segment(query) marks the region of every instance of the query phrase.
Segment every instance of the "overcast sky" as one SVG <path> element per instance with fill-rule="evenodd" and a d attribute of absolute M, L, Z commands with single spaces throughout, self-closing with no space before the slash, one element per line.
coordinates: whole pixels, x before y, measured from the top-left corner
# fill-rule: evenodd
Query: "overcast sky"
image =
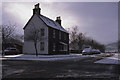
<path fill-rule="evenodd" d="M 118 6 L 117 2 L 50 2 L 46 3 L 44 2 L 40 2 L 41 14 L 48 17 L 49 18 L 55 20 L 57 16 L 61 16 L 62 22 L 62 26 L 65 28 L 70 28 L 74 26 L 79 26 L 79 31 L 83 33 L 86 33 L 87 36 L 91 37 L 101 43 L 106 44 L 113 42 L 116 42 L 118 39 Z M 10 2 L 8 3 L 3 3 L 2 6 L 2 18 L 3 24 L 16 24 L 17 26 L 17 32 L 21 34 L 25 34 L 23 32 L 23 28 L 24 26 L 33 14 L 32 8 L 33 10 L 34 6 L 37 3 L 33 2 L 32 3 L 26 2 L 22 3 L 22 2 L 17 3 L 15 2 Z"/>

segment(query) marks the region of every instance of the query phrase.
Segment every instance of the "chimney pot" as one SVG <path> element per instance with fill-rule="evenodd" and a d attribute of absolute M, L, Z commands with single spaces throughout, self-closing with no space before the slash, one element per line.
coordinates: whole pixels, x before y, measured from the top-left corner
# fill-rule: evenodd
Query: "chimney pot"
<path fill-rule="evenodd" d="M 61 17 L 59 16 L 57 17 L 56 18 L 56 22 L 58 22 L 61 26 Z"/>

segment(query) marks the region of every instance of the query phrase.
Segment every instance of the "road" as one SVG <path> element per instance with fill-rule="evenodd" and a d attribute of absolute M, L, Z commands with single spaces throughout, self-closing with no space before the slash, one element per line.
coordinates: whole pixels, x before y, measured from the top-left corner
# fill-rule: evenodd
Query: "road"
<path fill-rule="evenodd" d="M 86 58 L 81 60 L 81 59 L 62 60 L 52 61 L 34 61 L 26 60 L 28 61 L 22 60 L 4 60 L 2 61 L 3 65 L 3 79 L 8 78 L 55 78 L 53 79 L 59 78 L 63 78 L 61 79 L 68 78 L 72 78 L 76 80 L 76 79 L 93 80 L 93 79 L 96 80 L 100 79 L 105 80 L 118 80 L 119 72 L 118 74 L 118 69 L 120 65 L 103 64 L 97 64 L 93 62 L 95 62 L 103 58 L 99 56 L 100 57 L 92 57 Z"/>

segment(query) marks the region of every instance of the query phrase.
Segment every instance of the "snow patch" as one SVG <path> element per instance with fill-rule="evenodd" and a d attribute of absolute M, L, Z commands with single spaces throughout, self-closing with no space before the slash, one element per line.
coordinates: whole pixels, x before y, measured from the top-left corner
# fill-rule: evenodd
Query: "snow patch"
<path fill-rule="evenodd" d="M 51 61 L 60 60 L 64 60 L 77 59 L 81 59 L 89 57 L 90 56 L 85 56 L 77 55 L 71 54 L 73 55 L 37 55 L 39 56 L 33 55 L 25 55 L 11 56 L 3 56 L 8 58 L 6 59 L 19 60 L 34 60 L 47 61 Z"/>
<path fill-rule="evenodd" d="M 118 54 L 115 54 L 114 56 L 103 59 L 95 62 L 96 63 L 109 64 L 120 64 L 120 59 L 118 58 Z"/>

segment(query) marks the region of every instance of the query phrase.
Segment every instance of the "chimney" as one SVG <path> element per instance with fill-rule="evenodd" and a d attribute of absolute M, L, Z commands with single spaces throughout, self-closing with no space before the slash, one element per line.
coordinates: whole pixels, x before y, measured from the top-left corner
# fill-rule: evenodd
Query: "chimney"
<path fill-rule="evenodd" d="M 40 12 L 41 8 L 39 8 L 39 3 L 35 5 L 33 11 L 33 15 L 36 14 L 40 15 Z"/>
<path fill-rule="evenodd" d="M 61 26 L 61 20 L 60 16 L 58 17 L 56 17 L 56 22 L 58 22 Z"/>

